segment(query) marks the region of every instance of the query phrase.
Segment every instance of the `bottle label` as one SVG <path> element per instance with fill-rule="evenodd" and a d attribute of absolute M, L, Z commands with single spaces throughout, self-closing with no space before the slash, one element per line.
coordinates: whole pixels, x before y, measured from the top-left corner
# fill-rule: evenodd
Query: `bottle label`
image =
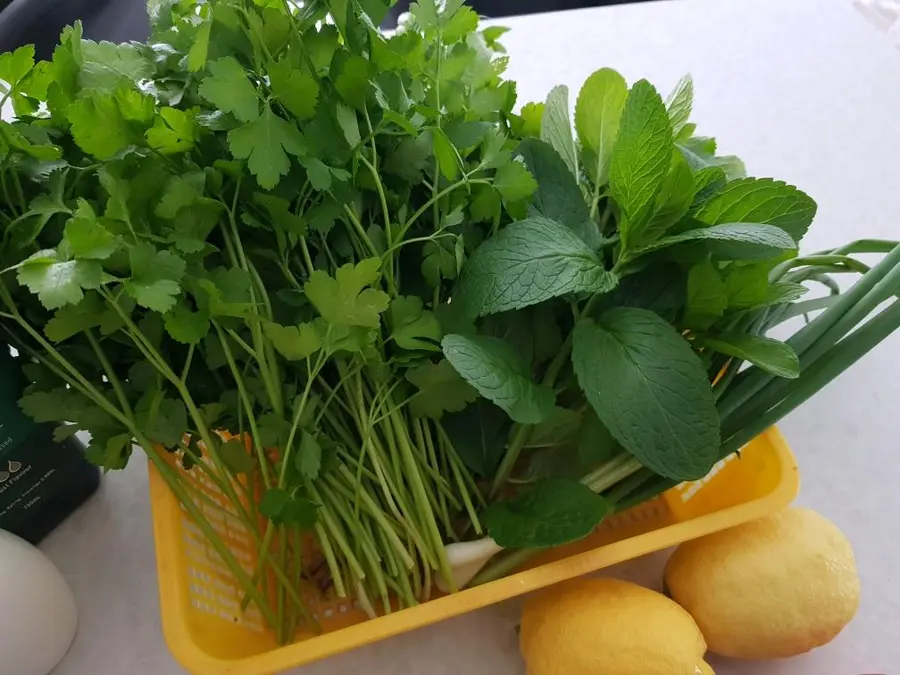
<path fill-rule="evenodd" d="M 50 443 L 49 433 L 43 431 L 42 427 L 29 419 L 20 409 L 18 403 L 23 387 L 23 382 L 16 363 L 0 355 L 0 528 L 21 533 L 32 515 L 44 501 L 66 488 L 67 473 L 74 475 L 72 471 L 67 471 L 79 457 L 67 447 Z"/>

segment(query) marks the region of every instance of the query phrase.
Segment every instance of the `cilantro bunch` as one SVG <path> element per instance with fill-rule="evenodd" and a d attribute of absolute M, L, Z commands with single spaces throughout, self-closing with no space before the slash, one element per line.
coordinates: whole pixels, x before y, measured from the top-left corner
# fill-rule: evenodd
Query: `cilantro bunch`
<path fill-rule="evenodd" d="M 480 29 L 477 15 L 459 0 L 417 2 L 403 28 L 388 38 L 376 29 L 391 4 L 386 0 L 157 0 L 151 4 L 152 36 L 145 45 L 84 41 L 79 25 L 65 29 L 51 61 L 34 63 L 30 47 L 0 56 L 0 72 L 17 119 L 0 123 L 0 319 L 6 340 L 20 352 L 31 384 L 21 405 L 36 420 L 60 423 L 58 435 L 90 431 L 89 457 L 108 470 L 123 468 L 137 442 L 199 527 L 282 643 L 316 624 L 303 598 L 307 585 L 355 599 L 371 614 L 428 599 L 434 580 L 456 590 L 448 545 L 487 533 L 501 547 L 521 549 L 500 559 L 482 578 L 503 574 L 536 548 L 560 545 L 587 535 L 609 513 L 654 496 L 679 481 L 697 478 L 820 388 L 899 325 L 894 307 L 866 321 L 873 309 L 898 291 L 895 243 L 867 241 L 801 258 L 796 250 L 816 211 L 811 198 L 781 181 L 751 178 L 690 122 L 692 83 L 684 79 L 666 103 L 646 80 L 630 86 L 614 70 L 597 70 L 578 93 L 572 118 L 566 87 L 554 88 L 545 102 L 518 107 L 496 26 Z M 222 512 L 255 543 L 258 559 L 246 569 L 209 521 L 211 512 Z M 785 343 L 766 337 L 766 331 L 792 316 L 817 316 Z M 832 277 L 847 272 L 863 276 L 844 294 Z M 871 271 L 855 254 L 888 253 Z M 810 285 L 823 287 L 826 295 L 802 300 Z"/>

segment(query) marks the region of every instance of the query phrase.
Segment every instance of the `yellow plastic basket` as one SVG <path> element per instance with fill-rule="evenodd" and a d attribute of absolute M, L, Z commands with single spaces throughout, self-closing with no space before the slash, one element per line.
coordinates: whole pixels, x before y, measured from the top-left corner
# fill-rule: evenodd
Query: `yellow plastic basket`
<path fill-rule="evenodd" d="M 261 675 L 274 673 L 352 649 L 461 614 L 775 512 L 791 503 L 799 489 L 796 462 L 780 433 L 774 427 L 753 441 L 737 456 L 721 461 L 704 480 L 682 484 L 656 499 L 604 522 L 591 537 L 575 544 L 548 551 L 523 570 L 505 578 L 371 620 L 349 602 L 306 589 L 307 597 L 325 632 L 307 636 L 291 646 L 279 647 L 264 629 L 259 614 L 253 607 L 241 615 L 239 591 L 234 581 L 151 465 L 150 483 L 163 627 L 168 645 L 178 661 L 194 675 Z M 238 559 L 250 570 L 255 558 L 246 536 L 223 514 L 208 513 L 210 520 L 229 543 Z"/>

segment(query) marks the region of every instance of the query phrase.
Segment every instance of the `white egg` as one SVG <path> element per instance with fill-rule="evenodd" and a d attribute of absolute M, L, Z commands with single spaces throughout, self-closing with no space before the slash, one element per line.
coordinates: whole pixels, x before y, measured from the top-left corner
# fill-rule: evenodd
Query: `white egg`
<path fill-rule="evenodd" d="M 74 597 L 66 582 L 53 563 L 38 550 L 23 540 L 0 529 L 0 654 L 2 675 L 47 675 L 64 657 L 74 638 L 77 626 L 77 612 Z"/>

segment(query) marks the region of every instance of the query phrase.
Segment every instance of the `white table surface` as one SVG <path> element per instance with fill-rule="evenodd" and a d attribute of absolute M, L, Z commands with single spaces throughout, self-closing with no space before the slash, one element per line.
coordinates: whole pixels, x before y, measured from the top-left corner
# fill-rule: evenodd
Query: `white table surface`
<path fill-rule="evenodd" d="M 502 22 L 515 30 L 503 38 L 511 57 L 510 77 L 519 81 L 520 101 L 542 99 L 553 84 L 567 83 L 574 91 L 596 67 L 615 66 L 631 81 L 645 77 L 665 91 L 686 71 L 694 75 L 697 93 L 694 118 L 702 132 L 717 136 L 724 151 L 741 155 L 752 175 L 778 177 L 800 185 L 819 201 L 819 215 L 804 247 L 810 251 L 857 237 L 900 237 L 900 208 L 895 195 L 900 186 L 900 53 L 844 0 L 676 0 L 519 18 Z M 900 668 L 900 537 L 896 517 L 900 511 L 900 463 L 895 426 L 900 398 L 900 336 L 895 336 L 781 425 L 801 464 L 802 486 L 799 502 L 819 510 L 838 524 L 853 542 L 863 583 L 863 598 L 857 618 L 833 643 L 806 656 L 781 662 L 753 664 L 714 659 L 718 675 L 856 675 L 860 673 L 897 673 Z M 136 456 L 128 471 L 107 477 L 99 493 L 42 544 L 74 588 L 82 618 L 78 638 L 55 675 L 173 675 L 184 672 L 172 659 L 161 635 L 145 466 Z M 520 675 L 524 672 L 514 633 L 519 604 L 513 602 L 484 610 L 295 671 L 304 675 L 327 675 L 358 671 L 376 675 L 427 674 Z M 618 567 L 611 572 L 658 587 L 665 553 Z"/>

